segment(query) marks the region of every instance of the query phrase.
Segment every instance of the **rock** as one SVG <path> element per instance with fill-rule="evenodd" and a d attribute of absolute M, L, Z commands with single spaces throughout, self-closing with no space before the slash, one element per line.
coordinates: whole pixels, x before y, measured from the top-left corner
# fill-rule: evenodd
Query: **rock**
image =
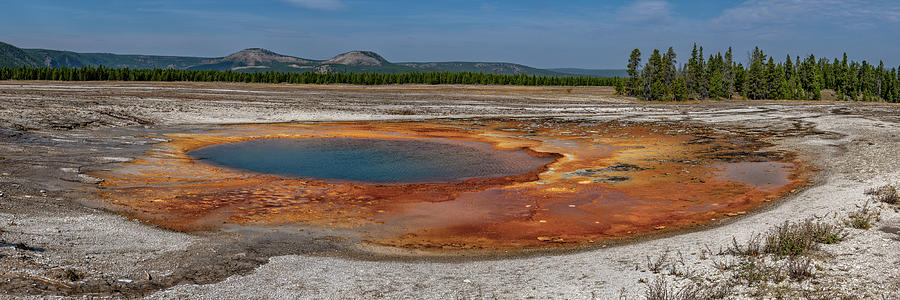
<path fill-rule="evenodd" d="M 84 174 L 78 174 L 78 181 L 84 183 L 93 184 L 97 184 L 103 182 L 103 180 L 102 179 L 91 176 Z"/>
<path fill-rule="evenodd" d="M 554 237 L 540 236 L 536 238 L 540 241 L 545 242 L 563 243 L 565 242 L 563 238 L 559 237 Z"/>
<path fill-rule="evenodd" d="M 647 169 L 636 165 L 621 163 L 616 163 L 615 165 L 608 167 L 604 168 L 592 169 L 582 169 L 566 173 L 566 175 L 574 176 L 589 177 L 597 177 L 601 176 L 604 172 L 615 172 L 638 171 Z"/>
<path fill-rule="evenodd" d="M 594 183 L 613 183 L 627 181 L 631 179 L 629 177 L 619 176 L 607 176 L 606 178 L 598 179 L 593 180 Z"/>

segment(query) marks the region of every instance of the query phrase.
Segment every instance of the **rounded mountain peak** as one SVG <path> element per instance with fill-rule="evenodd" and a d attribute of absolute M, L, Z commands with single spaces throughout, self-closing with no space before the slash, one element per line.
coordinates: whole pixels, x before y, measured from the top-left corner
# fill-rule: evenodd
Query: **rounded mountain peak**
<path fill-rule="evenodd" d="M 308 63 L 311 61 L 290 56 L 282 55 L 266 49 L 260 48 L 248 48 L 232 54 L 220 59 L 217 59 L 218 62 L 230 62 L 237 65 L 245 65 L 249 66 L 260 65 L 264 65 L 274 63 Z"/>
<path fill-rule="evenodd" d="M 370 51 L 351 51 L 336 56 L 324 62 L 326 64 L 339 64 L 353 66 L 380 66 L 391 63 L 389 62 L 377 53 Z"/>

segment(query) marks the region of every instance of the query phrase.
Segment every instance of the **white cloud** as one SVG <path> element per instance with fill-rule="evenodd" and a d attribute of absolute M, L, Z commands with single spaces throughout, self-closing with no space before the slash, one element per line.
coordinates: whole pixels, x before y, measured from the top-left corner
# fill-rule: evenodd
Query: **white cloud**
<path fill-rule="evenodd" d="M 764 27 L 793 27 L 830 25 L 845 29 L 871 29 L 894 23 L 900 22 L 900 7 L 895 0 L 748 0 L 735 7 L 726 10 L 717 18 L 713 20 L 712 24 L 737 29 L 748 29 Z"/>
<path fill-rule="evenodd" d="M 302 7 L 311 9 L 328 10 L 336 10 L 341 9 L 345 7 L 344 3 L 340 0 L 282 0 L 285 2 Z"/>
<path fill-rule="evenodd" d="M 655 22 L 667 20 L 671 18 L 671 6 L 667 1 L 659 0 L 639 0 L 620 8 L 617 12 L 617 17 L 620 21 L 635 22 Z"/>

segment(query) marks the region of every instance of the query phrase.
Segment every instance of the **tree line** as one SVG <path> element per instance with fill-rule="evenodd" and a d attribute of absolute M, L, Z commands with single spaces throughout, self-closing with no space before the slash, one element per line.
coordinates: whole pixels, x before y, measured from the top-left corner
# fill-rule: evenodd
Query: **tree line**
<path fill-rule="evenodd" d="M 614 86 L 619 85 L 620 78 L 576 77 L 556 77 L 546 76 L 493 74 L 468 72 L 382 73 L 336 73 L 328 74 L 310 73 L 260 72 L 250 73 L 227 71 L 193 70 L 111 68 L 100 66 L 89 66 L 76 68 L 24 67 L 0 67 L 0 80 L 42 80 L 65 81 L 176 81 L 221 82 L 270 83 L 312 84 L 344 84 L 367 85 L 404 84 L 461 84 L 486 85 L 558 86 Z"/>
<path fill-rule="evenodd" d="M 797 56 L 793 60 L 789 54 L 783 61 L 776 61 L 757 47 L 750 53 L 748 67 L 734 61 L 731 47 L 723 54 L 720 52 L 705 58 L 702 48 L 695 44 L 686 63 L 679 65 L 674 51 L 670 46 L 664 55 L 658 49 L 654 49 L 647 62 L 642 66 L 641 51 L 635 48 L 628 59 L 627 68 L 628 75 L 616 88 L 619 93 L 648 100 L 677 101 L 696 99 L 731 99 L 738 96 L 748 99 L 817 100 L 823 99 L 823 91 L 827 91 L 831 98 L 839 100 L 900 102 L 900 75 L 897 68 L 886 68 L 882 61 L 876 66 L 864 61 L 849 61 L 845 52 L 842 59 L 816 58 L 813 54 L 803 58 Z"/>

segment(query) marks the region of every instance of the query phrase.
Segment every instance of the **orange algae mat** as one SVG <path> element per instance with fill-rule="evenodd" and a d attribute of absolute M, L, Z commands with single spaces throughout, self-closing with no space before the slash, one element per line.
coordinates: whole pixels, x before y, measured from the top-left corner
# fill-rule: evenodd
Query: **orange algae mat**
<path fill-rule="evenodd" d="M 698 225 L 743 213 L 806 184 L 808 170 L 789 153 L 759 151 L 768 144 L 758 142 L 758 137 L 727 131 L 663 124 L 584 123 L 541 119 L 522 120 L 452 120 L 417 122 L 355 122 L 300 124 L 234 125 L 202 133 L 165 135 L 169 142 L 159 144 L 143 157 L 94 174 L 104 179 L 100 194 L 116 211 L 167 228 L 184 231 L 209 230 L 228 224 L 251 225 L 278 225 L 295 224 L 299 227 L 331 229 L 357 234 L 368 244 L 423 250 L 454 249 L 477 250 L 500 250 L 576 246 Z M 530 172 L 495 178 L 477 178 L 451 183 L 382 184 L 293 178 L 216 166 L 194 160 L 187 152 L 204 146 L 267 138 L 326 138 L 330 137 L 380 139 L 436 139 L 487 143 L 500 150 L 520 149 L 531 155 L 556 159 Z"/>

